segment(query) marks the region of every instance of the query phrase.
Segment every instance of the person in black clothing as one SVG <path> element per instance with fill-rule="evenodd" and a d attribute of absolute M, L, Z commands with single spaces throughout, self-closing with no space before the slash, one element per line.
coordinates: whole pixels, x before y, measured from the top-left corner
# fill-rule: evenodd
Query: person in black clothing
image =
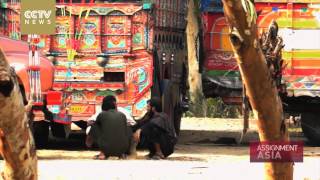
<path fill-rule="evenodd" d="M 135 142 L 140 142 L 141 146 L 147 147 L 149 151 L 148 158 L 155 159 L 163 159 L 167 157 L 174 152 L 174 146 L 176 142 L 176 134 L 174 129 L 173 122 L 169 120 L 168 116 L 163 112 L 161 112 L 162 110 L 161 102 L 159 98 L 153 98 L 148 101 L 148 110 L 144 117 L 133 126 L 132 127 L 134 133 L 133 138 Z"/>
<path fill-rule="evenodd" d="M 131 136 L 131 129 L 128 129 L 126 116 L 122 113 L 116 110 L 116 98 L 113 96 L 106 96 L 103 100 L 102 107 L 102 111 L 97 117 L 96 121 L 92 122 L 92 126 L 89 132 L 87 140 L 91 138 L 93 142 L 86 142 L 88 144 L 92 143 L 96 143 L 100 149 L 100 153 L 93 158 L 98 159 L 106 159 L 110 156 L 117 156 L 120 158 L 125 158 L 127 152 L 129 148 Z"/>
<path fill-rule="evenodd" d="M 31 97 L 29 100 L 28 100 L 26 96 L 25 90 L 22 84 L 20 84 L 19 87 L 25 109 L 27 115 L 28 125 L 30 129 L 35 140 L 35 143 L 38 148 L 41 147 L 45 147 L 47 143 L 48 139 L 44 134 L 43 136 L 43 132 L 37 132 L 35 127 L 36 125 L 34 121 L 35 116 L 34 111 L 42 111 L 42 112 L 44 115 L 44 121 L 42 122 L 49 121 L 51 124 L 53 121 L 53 114 L 47 107 L 47 103 L 46 96 L 43 97 L 43 103 L 45 103 L 41 106 L 35 106 L 33 101 Z M 47 124 L 48 126 L 50 125 L 48 124 Z"/>

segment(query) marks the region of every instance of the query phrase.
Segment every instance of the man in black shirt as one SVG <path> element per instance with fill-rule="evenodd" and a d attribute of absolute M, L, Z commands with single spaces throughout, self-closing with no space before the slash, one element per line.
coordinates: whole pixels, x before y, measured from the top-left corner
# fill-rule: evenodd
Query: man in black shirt
<path fill-rule="evenodd" d="M 101 152 L 96 156 L 96 159 L 106 159 L 110 156 L 114 156 L 123 157 L 128 150 L 131 137 L 131 131 L 127 124 L 126 116 L 122 113 L 116 110 L 116 98 L 113 96 L 106 96 L 103 100 L 102 108 L 102 112 L 98 116 L 91 129 L 88 136 L 92 137 L 93 141 L 97 144 Z"/>
<path fill-rule="evenodd" d="M 148 110 L 145 116 L 139 121 L 137 121 L 137 124 L 132 127 L 134 133 L 133 138 L 135 142 L 140 142 L 141 144 L 149 149 L 148 157 L 152 159 L 163 159 L 173 153 L 174 149 L 174 146 L 176 142 L 176 135 L 174 127 L 173 122 L 169 120 L 168 116 L 162 112 L 161 100 L 157 98 L 153 98 L 148 101 Z"/>

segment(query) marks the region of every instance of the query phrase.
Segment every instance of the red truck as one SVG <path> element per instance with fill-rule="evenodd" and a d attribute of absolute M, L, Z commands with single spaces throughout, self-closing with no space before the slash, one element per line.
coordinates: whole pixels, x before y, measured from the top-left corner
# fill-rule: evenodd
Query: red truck
<path fill-rule="evenodd" d="M 29 75 L 30 71 L 29 56 L 29 44 L 23 41 L 11 39 L 0 35 L 0 46 L 5 54 L 10 66 L 14 68 L 17 74 L 20 88 L 22 94 L 26 95 L 26 99 L 30 100 L 29 95 L 32 88 L 30 85 L 30 79 Z M 39 70 L 41 75 L 40 79 L 41 83 L 41 95 L 44 96 L 52 88 L 54 76 L 54 66 L 51 61 L 43 55 L 40 58 L 40 68 Z M 47 141 L 48 131 L 44 131 L 43 129 L 48 128 L 48 122 L 37 119 L 38 120 L 33 123 L 34 135 L 35 138 L 40 141 L 45 142 Z M 41 106 L 43 104 L 38 104 L 37 106 Z"/>
<path fill-rule="evenodd" d="M 28 61 L 29 45 L 25 42 L 17 40 L 10 39 L 6 37 L 0 36 L 0 46 L 1 48 L 4 52 L 10 65 L 10 66 L 14 68 L 18 76 L 19 83 L 24 87 L 24 91 L 28 93 L 30 92 L 28 73 Z M 52 88 L 53 81 L 54 67 L 52 63 L 45 56 L 41 56 L 40 58 L 41 64 L 41 74 L 43 74 L 41 77 L 41 81 L 43 81 L 41 88 L 43 92 L 47 91 Z"/>
<path fill-rule="evenodd" d="M 86 129 L 86 121 L 100 109 L 102 97 L 111 94 L 116 96 L 120 107 L 124 108 L 136 118 L 142 116 L 146 110 L 147 100 L 152 96 L 162 97 L 164 110 L 175 124 L 176 131 L 179 132 L 181 115 L 187 107 L 186 95 L 187 83 L 187 58 L 185 36 L 187 2 L 183 0 L 169 1 L 161 0 L 104 2 L 67 1 L 61 0 L 56 3 L 56 33 L 52 35 L 42 35 L 37 45 L 41 50 L 54 65 L 54 73 L 52 87 L 45 90 L 47 107 L 53 114 L 54 118 L 47 126 L 43 126 L 37 130 L 43 134 L 43 139 L 47 139 L 49 124 L 53 135 L 59 137 L 67 137 L 71 128 L 71 124 L 75 124 L 82 129 Z M 19 17 L 20 4 L 9 2 L 3 3 L 0 12 L 4 18 L 0 20 L 0 34 L 13 38 L 28 39 L 20 34 Z M 43 120 L 44 116 L 38 114 L 36 120 Z M 47 74 L 41 72 L 41 80 Z"/>
<path fill-rule="evenodd" d="M 260 33 L 266 30 L 274 19 L 279 27 L 279 34 L 283 39 L 285 46 L 282 52 L 282 57 L 286 65 L 282 72 L 282 83 L 286 85 L 286 92 L 281 94 L 284 109 L 287 113 L 301 117 L 301 123 L 302 129 L 305 135 L 309 140 L 319 144 L 320 142 L 320 122 L 319 118 L 320 102 L 320 60 L 320 46 L 319 41 L 315 40 L 319 37 L 320 21 L 320 15 L 318 10 L 320 5 L 320 1 L 313 1 L 310 4 L 309 1 L 263 0 L 256 0 L 254 4 L 259 15 L 257 20 L 258 30 Z M 242 101 L 242 84 L 240 74 L 231 47 L 228 36 L 228 24 L 222 10 L 222 2 L 219 0 L 201 0 L 202 10 L 202 18 L 204 50 L 205 55 L 201 66 L 203 77 L 203 84 L 204 94 L 208 97 L 222 97 L 225 103 L 241 105 Z"/>

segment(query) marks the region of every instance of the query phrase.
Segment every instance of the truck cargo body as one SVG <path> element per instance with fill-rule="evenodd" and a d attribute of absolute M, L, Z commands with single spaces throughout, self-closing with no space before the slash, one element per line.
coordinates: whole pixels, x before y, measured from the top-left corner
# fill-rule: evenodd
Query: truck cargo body
<path fill-rule="evenodd" d="M 285 46 L 282 52 L 282 57 L 284 61 L 285 67 L 282 72 L 282 83 L 286 85 L 286 93 L 280 94 L 284 103 L 284 107 L 285 111 L 293 114 L 300 114 L 302 119 L 302 127 L 307 137 L 312 140 L 319 142 L 320 134 L 320 118 L 315 117 L 320 113 L 320 97 L 320 69 L 320 15 L 319 11 L 320 3 L 319 1 L 292 1 L 276 1 L 260 0 L 255 2 L 256 11 L 259 16 L 257 20 L 258 30 L 259 34 L 267 30 L 271 22 L 275 20 L 279 27 L 279 36 L 283 38 Z M 202 13 L 203 39 L 205 55 L 202 66 L 203 68 L 203 76 L 204 94 L 208 97 L 222 97 L 226 103 L 233 104 L 241 104 L 242 88 L 241 77 L 231 47 L 228 35 L 229 28 L 223 13 L 221 1 L 202 0 Z"/>
<path fill-rule="evenodd" d="M 148 1 L 126 1 L 97 3 L 93 2 L 82 2 L 74 3 L 67 1 L 57 1 L 56 8 L 56 31 L 54 35 L 41 35 L 41 40 L 38 45 L 43 53 L 55 64 L 54 73 L 54 81 L 51 89 L 46 92 L 47 108 L 54 114 L 53 123 L 63 125 L 65 130 L 73 122 L 82 128 L 86 127 L 85 123 L 91 116 L 100 111 L 102 98 L 107 95 L 115 95 L 119 106 L 127 110 L 133 117 L 138 118 L 145 113 L 148 99 L 152 96 L 162 97 L 165 105 L 164 110 L 170 115 L 170 120 L 175 121 L 177 130 L 179 129 L 181 114 L 180 108 L 185 95 L 187 69 L 184 31 L 186 26 L 186 2 L 182 0 L 174 1 Z M 18 13 L 20 8 L 18 3 L 3 3 L 0 15 L 9 17 L 1 22 L 0 33 L 9 37 L 26 40 L 26 36 L 20 34 Z M 35 120 L 43 120 L 44 116 L 39 115 Z"/>

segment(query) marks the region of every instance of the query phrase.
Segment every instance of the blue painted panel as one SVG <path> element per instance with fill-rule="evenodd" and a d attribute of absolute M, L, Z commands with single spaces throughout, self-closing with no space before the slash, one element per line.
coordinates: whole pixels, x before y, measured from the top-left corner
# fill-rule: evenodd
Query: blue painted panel
<path fill-rule="evenodd" d="M 201 0 L 201 3 L 200 8 L 202 12 L 223 12 L 223 5 L 221 0 Z"/>

